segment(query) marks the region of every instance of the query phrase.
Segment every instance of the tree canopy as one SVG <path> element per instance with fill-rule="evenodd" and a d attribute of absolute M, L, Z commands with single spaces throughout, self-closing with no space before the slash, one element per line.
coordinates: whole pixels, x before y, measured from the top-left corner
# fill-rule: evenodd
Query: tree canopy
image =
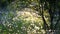
<path fill-rule="evenodd" d="M 60 33 L 59 29 L 60 31 L 60 9 L 59 11 L 60 7 L 60 0 L 0 0 L 0 34 L 10 34 L 8 33 L 13 34 L 59 34 Z"/>

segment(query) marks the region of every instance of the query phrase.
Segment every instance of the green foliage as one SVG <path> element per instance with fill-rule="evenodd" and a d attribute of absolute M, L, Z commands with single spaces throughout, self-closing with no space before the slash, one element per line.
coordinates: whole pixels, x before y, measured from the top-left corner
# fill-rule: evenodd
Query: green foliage
<path fill-rule="evenodd" d="M 39 16 L 39 19 L 38 16 L 35 13 L 32 13 L 32 14 L 30 12 L 17 12 L 17 16 L 14 18 L 13 19 L 16 23 L 18 25 L 18 29 L 20 27 L 21 30 L 20 31 L 22 30 L 23 33 L 26 33 L 27 32 L 29 34 L 29 31 L 32 34 L 33 33 L 34 34 L 34 33 L 37 33 L 40 34 L 40 33 L 38 33 L 39 32 L 44 33 L 40 31 L 44 29 L 42 29 L 43 28 L 43 22 L 40 16 Z M 34 32 L 34 31 L 36 31 Z M 22 29 L 21 28 L 22 28 Z M 37 31 L 37 32 L 36 32 Z"/>
<path fill-rule="evenodd" d="M 25 34 L 29 34 L 30 33 L 30 34 L 35 34 L 36 32 L 37 34 L 41 34 L 42 33 L 42 34 L 45 33 L 45 30 L 43 29 L 43 22 L 41 16 L 38 15 L 39 15 L 33 12 L 30 13 L 29 11 L 26 11 L 25 12 L 23 11 L 22 13 L 21 11 L 16 11 L 16 15 L 15 14 L 14 12 L 11 11 L 6 14 L 3 14 L 3 16 L 6 16 L 1 18 L 4 18 L 2 23 L 4 24 L 0 25 L 0 32 L 1 34 L 9 34 L 10 33 L 10 34 L 16 34 L 17 33 L 17 34 L 24 34 L 25 33 Z M 16 15 L 18 15 L 16 16 Z M 5 19 L 5 20 L 4 20 Z M 44 31 L 44 32 L 43 32 Z"/>
<path fill-rule="evenodd" d="M 10 34 L 29 34 L 30 33 L 30 34 L 45 34 L 46 31 L 43 29 L 44 27 L 43 26 L 46 26 L 46 24 L 48 25 L 49 29 L 52 29 L 52 28 L 50 28 L 50 27 L 52 27 L 51 24 L 53 24 L 53 29 L 60 29 L 60 25 L 59 24 L 60 24 L 60 21 L 59 20 L 60 20 L 59 7 L 60 7 L 60 2 L 56 0 L 56 3 L 55 0 L 52 0 L 50 1 L 50 0 L 2 0 L 0 1 L 0 5 L 1 7 L 0 8 L 6 8 L 8 11 L 5 12 L 4 11 L 1 11 L 2 13 L 1 14 L 0 20 L 3 23 L 0 25 L 0 34 L 9 34 L 10 33 Z M 56 25 L 56 28 L 55 28 L 55 24 L 58 23 L 58 25 Z M 46 24 L 44 23 L 44 20 L 46 21 Z M 5 9 L 2 9 L 2 10 L 5 10 Z M 57 12 L 58 12 L 58 15 L 57 15 Z M 37 14 L 37 12 L 39 13 Z M 45 19 L 43 20 L 43 18 Z M 51 8 L 51 11 L 50 11 Z M 44 16 L 42 17 L 42 16 Z M 55 5 L 55 6 L 54 5 Z M 27 8 L 27 9 L 26 9 Z M 27 10 L 28 10 L 28 11 Z M 50 12 L 49 11 L 50 11 Z M 56 13 L 55 13 L 56 12 Z M 42 14 L 43 13 L 43 14 Z M 38 14 L 39 14 L 39 15 Z M 44 25 L 45 24 L 45 25 Z"/>

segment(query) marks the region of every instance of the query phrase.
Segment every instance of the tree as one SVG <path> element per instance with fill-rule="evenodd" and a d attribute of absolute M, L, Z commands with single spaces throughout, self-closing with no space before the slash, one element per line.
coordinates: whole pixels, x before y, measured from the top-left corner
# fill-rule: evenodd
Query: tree
<path fill-rule="evenodd" d="M 43 26 L 42 29 L 44 29 L 46 31 L 47 34 L 51 30 L 51 32 L 50 32 L 52 34 L 54 32 L 55 34 L 56 30 L 59 30 L 60 29 L 60 26 L 59 23 L 60 23 L 60 10 L 59 10 L 60 9 L 59 7 L 60 7 L 60 1 L 59 0 L 2 0 L 0 1 L 0 5 L 1 7 L 0 8 L 4 9 L 4 8 L 6 8 L 6 10 L 8 10 L 8 12 L 7 13 L 9 13 L 7 17 L 9 17 L 5 19 L 9 20 L 8 22 L 10 22 L 10 20 L 8 18 L 12 19 L 13 17 L 16 16 L 16 11 L 21 11 L 27 8 L 33 9 L 34 11 L 31 11 L 31 12 L 36 12 L 37 11 L 39 16 L 41 16 L 42 18 L 41 20 L 43 20 L 43 23 L 44 25 L 42 25 Z M 3 16 L 2 17 L 5 16 L 6 13 L 4 12 L 4 13 L 2 13 Z M 13 22 L 13 20 L 11 20 L 11 22 Z M 15 15 L 13 13 L 15 13 Z M 16 22 L 18 22 L 17 20 Z M 48 32 L 46 30 L 48 30 Z M 40 17 L 37 17 L 40 18 Z M 20 24 L 21 25 L 22 23 Z M 14 12 L 12 13 L 12 12 Z M 5 14 L 4 14 L 5 13 Z M 10 14 L 11 13 L 11 14 Z M 23 18 L 24 18 L 24 17 Z M 40 19 L 39 19 L 40 20 Z M 24 21 L 25 22 L 25 21 Z M 7 27 L 6 28 L 7 28 Z M 26 33 L 26 32 L 25 33 Z"/>

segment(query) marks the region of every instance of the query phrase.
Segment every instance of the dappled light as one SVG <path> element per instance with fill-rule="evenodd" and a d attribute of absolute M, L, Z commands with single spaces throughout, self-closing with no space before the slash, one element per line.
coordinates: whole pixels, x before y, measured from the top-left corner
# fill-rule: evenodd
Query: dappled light
<path fill-rule="evenodd" d="M 59 11 L 60 7 L 60 0 L 1 0 L 0 3 L 0 34 L 60 34 L 60 9 Z"/>

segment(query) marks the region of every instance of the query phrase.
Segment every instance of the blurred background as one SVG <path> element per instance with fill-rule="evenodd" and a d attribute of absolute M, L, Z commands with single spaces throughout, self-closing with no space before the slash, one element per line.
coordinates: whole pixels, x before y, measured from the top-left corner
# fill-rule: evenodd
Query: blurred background
<path fill-rule="evenodd" d="M 60 34 L 60 0 L 0 0 L 0 34 Z"/>

